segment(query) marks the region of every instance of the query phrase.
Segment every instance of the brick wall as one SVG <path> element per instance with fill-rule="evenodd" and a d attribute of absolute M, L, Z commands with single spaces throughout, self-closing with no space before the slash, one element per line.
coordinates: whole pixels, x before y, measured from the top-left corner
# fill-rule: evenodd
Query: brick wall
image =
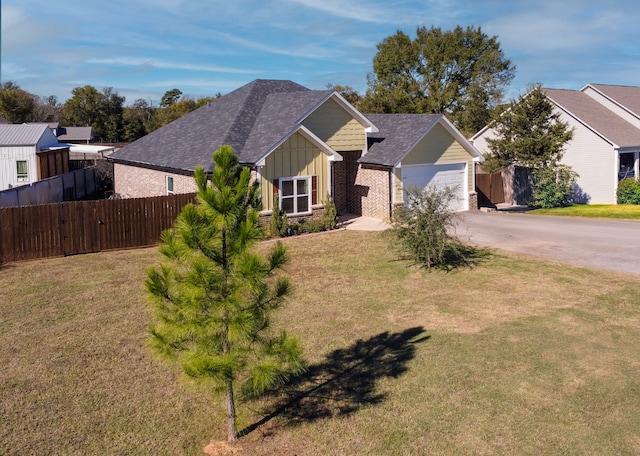
<path fill-rule="evenodd" d="M 192 193 L 197 191 L 193 176 L 187 176 L 160 171 L 124 165 L 116 163 L 114 165 L 114 190 L 124 198 L 160 196 L 167 194 L 166 181 L 167 176 L 173 176 L 174 190 L 174 194 Z"/>
<path fill-rule="evenodd" d="M 389 169 L 381 167 L 377 167 L 366 165 L 360 165 L 356 178 L 354 193 L 359 200 L 359 204 L 361 211 L 361 215 L 385 220 L 389 220 L 390 210 Z"/>

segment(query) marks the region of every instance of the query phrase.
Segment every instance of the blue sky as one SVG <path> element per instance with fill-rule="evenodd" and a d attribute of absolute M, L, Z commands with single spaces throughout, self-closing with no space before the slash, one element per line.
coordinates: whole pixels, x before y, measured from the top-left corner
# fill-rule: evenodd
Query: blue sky
<path fill-rule="evenodd" d="M 0 0 L 2 7 L 2 45 L 1 80 L 16 82 L 25 90 L 40 96 L 56 95 L 61 102 L 69 98 L 74 87 L 92 85 L 98 89 L 112 87 L 130 103 L 141 98 L 157 103 L 165 91 L 175 88 L 194 98 L 229 92 L 254 79 L 289 79 L 313 89 L 325 89 L 328 83 L 349 85 L 363 94 L 378 42 L 400 30 L 414 37 L 417 26 L 452 29 L 458 25 L 480 27 L 488 35 L 497 37 L 505 54 L 516 66 L 516 77 L 510 87 L 508 97 L 516 97 L 525 91 L 528 84 L 538 82 L 546 87 L 578 89 L 587 83 L 640 85 L 640 3 L 623 0 L 458 1 L 450 0 L 129 0 Z"/>

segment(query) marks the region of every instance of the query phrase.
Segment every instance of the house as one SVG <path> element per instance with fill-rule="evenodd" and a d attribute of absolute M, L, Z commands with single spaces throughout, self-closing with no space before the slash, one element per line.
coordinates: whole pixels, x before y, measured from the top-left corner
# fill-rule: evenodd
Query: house
<path fill-rule="evenodd" d="M 60 142 L 74 144 L 90 144 L 94 139 L 93 131 L 91 126 L 85 127 L 65 127 L 61 126 L 57 123 L 50 123 L 49 126 Z"/>
<path fill-rule="evenodd" d="M 543 89 L 562 121 L 574 129 L 573 139 L 566 144 L 562 163 L 570 166 L 579 175 L 574 191 L 574 200 L 579 203 L 598 204 L 616 204 L 617 183 L 623 178 L 639 176 L 640 128 L 640 87 L 622 86 L 598 84 L 588 84 L 579 90 L 551 89 Z M 496 137 L 491 127 L 487 126 L 471 138 L 471 142 L 483 153 L 489 152 L 487 138 Z M 509 201 L 513 203 L 522 203 L 519 201 Z"/>
<path fill-rule="evenodd" d="M 31 184 L 36 181 L 64 173 L 69 171 L 68 148 L 60 147 L 57 139 L 46 124 L 24 124 L 20 125 L 8 124 L 0 124 L 0 191 L 19 186 Z"/>
<path fill-rule="evenodd" d="M 124 147 L 108 156 L 114 164 L 114 190 L 123 197 L 142 197 L 196 191 L 192 176 L 195 168 L 201 164 L 208 173 L 212 171 L 212 153 L 225 143 L 231 145 L 243 165 L 250 167 L 261 188 L 264 215 L 271 214 L 275 195 L 281 208 L 291 217 L 311 217 L 321 213 L 326 195 L 333 199 L 339 212 L 388 219 L 394 206 L 403 203 L 403 189 L 409 186 L 445 185 L 457 188 L 459 196 L 454 209 L 463 210 L 476 206 L 473 162 L 481 158 L 479 153 L 442 115 L 363 115 L 336 92 L 310 90 L 291 81 L 255 80 Z"/>

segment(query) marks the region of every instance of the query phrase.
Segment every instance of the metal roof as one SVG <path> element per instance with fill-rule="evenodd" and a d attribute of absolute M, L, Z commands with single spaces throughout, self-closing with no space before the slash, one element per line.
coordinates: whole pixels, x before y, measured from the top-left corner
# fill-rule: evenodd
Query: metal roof
<path fill-rule="evenodd" d="M 50 127 L 46 124 L 0 124 L 0 146 L 33 146 L 37 145 L 43 135 Z"/>

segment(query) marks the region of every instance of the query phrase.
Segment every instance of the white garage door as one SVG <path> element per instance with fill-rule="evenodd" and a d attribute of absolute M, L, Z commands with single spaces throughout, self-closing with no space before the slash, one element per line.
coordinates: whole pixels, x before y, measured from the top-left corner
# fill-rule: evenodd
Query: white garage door
<path fill-rule="evenodd" d="M 466 204 L 466 175 L 465 170 L 466 164 L 460 163 L 458 164 L 426 165 L 410 165 L 402 166 L 401 170 L 402 174 L 403 188 L 407 189 L 413 186 L 421 189 L 430 187 L 441 190 L 447 187 L 452 188 L 456 196 L 451 203 L 451 209 L 458 211 L 467 209 Z"/>

